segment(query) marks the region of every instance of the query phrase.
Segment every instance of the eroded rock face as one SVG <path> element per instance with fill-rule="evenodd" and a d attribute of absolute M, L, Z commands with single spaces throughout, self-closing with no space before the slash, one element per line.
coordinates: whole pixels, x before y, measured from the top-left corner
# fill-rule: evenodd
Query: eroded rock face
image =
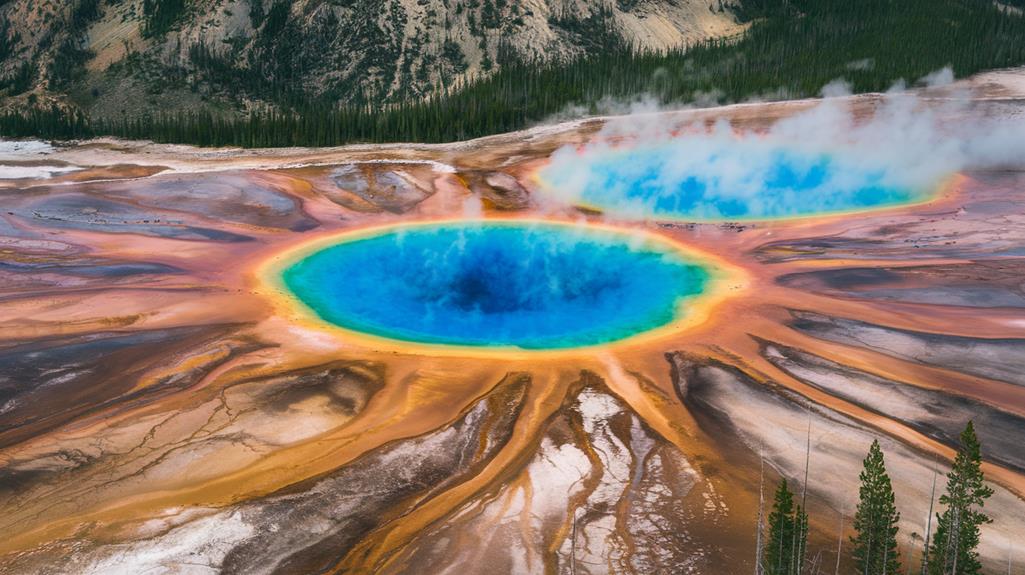
<path fill-rule="evenodd" d="M 579 29 L 598 16 L 611 33 L 641 49 L 662 50 L 708 39 L 736 35 L 745 28 L 734 13 L 735 0 L 712 4 L 696 0 L 632 0 L 605 5 L 567 4 L 555 0 L 464 6 L 437 0 L 401 0 L 393 2 L 324 2 L 300 0 L 276 7 L 272 3 L 232 2 L 230 10 L 215 0 L 193 0 L 166 33 L 146 34 L 144 12 L 133 5 L 109 4 L 83 20 L 76 7 L 62 3 L 36 4 L 28 0 L 13 0 L 0 5 L 0 17 L 21 34 L 12 34 L 0 64 L 5 76 L 25 62 L 41 63 L 32 85 L 41 102 L 73 99 L 95 117 L 138 117 L 157 109 L 170 114 L 203 111 L 224 113 L 247 101 L 262 106 L 292 104 L 295 99 L 379 106 L 401 101 L 411 102 L 434 95 L 442 85 L 452 86 L 487 73 L 504 62 L 503 49 L 522 61 L 563 60 L 601 50 L 605 35 L 595 38 Z M 89 54 L 66 72 L 82 80 L 93 95 L 83 101 L 70 93 L 53 63 L 61 46 L 74 43 Z M 290 81 L 289 97 L 269 96 L 269 90 L 255 90 L 224 68 L 252 70 L 266 84 L 286 73 Z M 174 83 L 154 84 L 157 78 L 179 77 L 183 66 L 202 80 L 202 88 Z M 198 65 L 185 56 L 202 46 L 217 53 L 219 66 Z M 26 104 L 24 93 L 6 104 L 12 107 Z M 131 66 L 120 66 L 132 53 L 142 57 Z M 77 13 L 75 26 L 63 25 Z M 218 49 L 230 40 L 231 50 Z"/>

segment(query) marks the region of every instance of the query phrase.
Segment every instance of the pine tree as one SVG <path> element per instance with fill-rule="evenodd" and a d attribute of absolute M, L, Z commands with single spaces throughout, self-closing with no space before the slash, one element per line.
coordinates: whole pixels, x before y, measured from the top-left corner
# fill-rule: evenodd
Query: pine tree
<path fill-rule="evenodd" d="M 807 528 L 807 516 L 798 504 L 796 507 L 785 477 L 780 483 L 775 495 L 773 507 L 768 519 L 769 527 L 763 558 L 763 572 L 768 575 L 795 575 L 800 572 L 799 553 L 805 547 Z"/>
<path fill-rule="evenodd" d="M 977 548 L 979 544 L 981 525 L 993 521 L 980 510 L 986 499 L 993 495 L 993 490 L 985 485 L 981 465 L 980 445 L 975 433 L 971 420 L 961 435 L 961 445 L 949 475 L 945 494 L 940 497 L 940 504 L 947 506 L 946 510 L 937 516 L 937 527 L 929 552 L 929 575 L 976 575 L 982 571 Z"/>
<path fill-rule="evenodd" d="M 898 529 L 897 525 L 900 516 L 895 506 L 895 500 L 890 478 L 885 468 L 884 457 L 877 440 L 873 442 L 865 459 L 863 470 L 860 475 L 860 499 L 854 518 L 854 527 L 856 535 L 851 538 L 853 545 L 852 553 L 858 573 L 869 575 L 897 574 L 900 568 L 896 538 Z"/>

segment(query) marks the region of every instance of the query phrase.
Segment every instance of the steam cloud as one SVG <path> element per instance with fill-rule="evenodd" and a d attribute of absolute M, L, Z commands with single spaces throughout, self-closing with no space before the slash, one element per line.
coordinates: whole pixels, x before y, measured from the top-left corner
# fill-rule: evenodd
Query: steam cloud
<path fill-rule="evenodd" d="M 902 83 L 883 95 L 870 118 L 855 118 L 848 87 L 839 81 L 824 88 L 819 104 L 781 120 L 765 130 L 738 130 L 723 119 L 710 128 L 697 123 L 682 126 L 649 107 L 607 122 L 597 138 L 582 148 L 566 145 L 552 154 L 551 163 L 539 175 L 558 204 L 596 204 L 612 216 L 640 218 L 668 212 L 698 219 L 802 215 L 920 199 L 933 192 L 945 177 L 962 170 L 1025 164 L 1025 122 L 1014 118 L 986 116 L 972 101 L 967 92 L 949 86 L 940 91 L 940 97 L 908 92 Z M 932 88 L 950 84 L 954 78 L 949 68 L 928 75 L 923 81 Z"/>

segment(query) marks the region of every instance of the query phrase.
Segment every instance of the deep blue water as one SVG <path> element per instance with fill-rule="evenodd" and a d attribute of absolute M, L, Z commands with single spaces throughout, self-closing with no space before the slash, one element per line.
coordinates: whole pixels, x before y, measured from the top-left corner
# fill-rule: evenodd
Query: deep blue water
<path fill-rule="evenodd" d="M 922 192 L 888 183 L 887 167 L 861 165 L 824 154 L 810 154 L 772 147 L 766 144 L 737 142 L 729 146 L 717 141 L 704 150 L 700 145 L 667 145 L 635 149 L 592 152 L 575 159 L 567 155 L 553 162 L 540 176 L 553 188 L 565 193 L 574 200 L 614 214 L 639 217 L 663 217 L 704 220 L 766 219 L 832 213 L 908 203 L 923 199 Z"/>
<path fill-rule="evenodd" d="M 395 339 L 418 342 L 476 346 L 516 346 L 529 349 L 574 347 L 610 342 L 672 322 L 678 315 L 681 298 L 697 295 L 708 286 L 709 271 L 662 244 L 630 245 L 631 236 L 596 228 L 537 223 L 471 222 L 404 228 L 331 246 L 302 259 L 284 270 L 283 279 L 289 290 L 323 319 L 341 327 Z"/>

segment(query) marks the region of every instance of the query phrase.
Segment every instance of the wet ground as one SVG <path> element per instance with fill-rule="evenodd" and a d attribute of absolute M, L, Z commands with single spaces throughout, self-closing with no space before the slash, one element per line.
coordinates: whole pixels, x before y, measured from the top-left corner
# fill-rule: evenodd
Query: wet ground
<path fill-rule="evenodd" d="M 371 146 L 324 150 L 218 151 L 120 142 L 93 142 L 63 149 L 8 152 L 0 185 L 0 573 L 751 573 L 761 473 L 768 493 L 782 474 L 801 487 L 810 435 L 808 500 L 812 516 L 811 557 L 832 566 L 841 514 L 849 526 L 861 460 L 874 437 L 883 444 L 902 516 L 902 552 L 917 564 L 934 472 L 944 473 L 965 421 L 975 420 L 995 495 L 986 508 L 995 521 L 983 529 L 983 559 L 993 573 L 1023 566 L 1025 530 L 1025 206 L 1025 166 L 958 173 L 933 202 L 903 208 L 777 222 L 709 223 L 616 221 L 615 226 L 661 235 L 740 271 L 686 326 L 596 349 L 510 352 L 435 347 L 359 337 L 311 321 L 287 307 L 260 274 L 270 261 L 305 244 L 365 227 L 450 218 L 524 217 L 602 223 L 601 213 L 543 200 L 532 177 L 556 148 L 594 138 L 602 122 L 589 121 L 447 146 Z M 1019 75 L 977 78 L 969 113 L 998 118 L 1022 113 Z M 812 105 L 801 102 L 744 106 L 666 115 L 666 121 L 725 119 L 755 129 Z M 868 95 L 850 101 L 858 117 L 870 116 L 879 99 Z"/>

